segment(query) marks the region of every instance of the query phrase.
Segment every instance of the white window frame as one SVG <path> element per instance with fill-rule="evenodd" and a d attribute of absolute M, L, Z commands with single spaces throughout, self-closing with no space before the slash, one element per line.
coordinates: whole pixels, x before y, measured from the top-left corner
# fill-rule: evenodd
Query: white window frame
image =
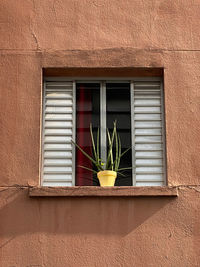
<path fill-rule="evenodd" d="M 101 131 L 100 136 L 101 139 L 105 145 L 101 147 L 101 151 L 102 159 L 106 160 L 106 83 L 115 83 L 126 82 L 130 84 L 131 110 L 131 128 L 132 150 L 132 165 L 133 169 L 132 174 L 132 183 L 134 187 L 136 184 L 136 177 L 134 165 L 135 165 L 135 153 L 134 149 L 135 145 L 134 134 L 134 85 L 135 82 L 151 82 L 156 81 L 160 82 L 161 86 L 161 110 L 162 132 L 163 142 L 162 147 L 163 155 L 162 160 L 163 158 L 163 185 L 167 184 L 166 154 L 166 149 L 165 126 L 164 102 L 163 79 L 160 77 L 125 77 L 127 78 L 105 77 L 99 78 L 89 77 L 85 78 L 81 77 L 44 77 L 44 89 L 46 82 L 73 82 L 73 138 L 75 141 L 76 133 L 76 83 L 100 83 L 100 127 Z M 76 150 L 74 145 L 72 148 L 72 186 L 75 186 L 75 168 L 76 170 L 75 161 L 75 156 Z M 45 98 L 43 89 L 43 104 L 42 127 L 41 136 L 44 141 L 44 104 Z M 43 140 L 42 142 L 42 148 L 40 182 L 42 186 L 43 183 L 43 156 Z"/>

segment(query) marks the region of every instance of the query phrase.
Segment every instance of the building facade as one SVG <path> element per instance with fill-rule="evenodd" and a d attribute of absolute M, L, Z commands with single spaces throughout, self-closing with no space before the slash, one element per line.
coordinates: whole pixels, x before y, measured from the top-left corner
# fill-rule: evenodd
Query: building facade
<path fill-rule="evenodd" d="M 1 119 L 0 144 L 0 265 L 4 267 L 41 266 L 51 267 L 72 266 L 145 266 L 178 266 L 183 267 L 200 266 L 200 217 L 199 213 L 200 203 L 199 160 L 200 104 L 200 31 L 199 27 L 200 7 L 198 0 L 190 2 L 185 0 L 177 1 L 153 0 L 149 1 L 113 0 L 54 0 L 10 1 L 2 0 L 0 4 L 0 59 Z M 161 77 L 164 89 L 166 178 L 166 187 L 136 187 L 102 189 L 93 187 L 61 188 L 41 188 L 40 174 L 41 170 L 41 142 L 43 83 L 45 77 L 73 77 L 77 78 L 120 77 Z"/>

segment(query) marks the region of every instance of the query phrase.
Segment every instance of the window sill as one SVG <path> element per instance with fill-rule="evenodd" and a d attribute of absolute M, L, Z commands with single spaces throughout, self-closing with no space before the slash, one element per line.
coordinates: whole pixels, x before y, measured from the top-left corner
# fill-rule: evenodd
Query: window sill
<path fill-rule="evenodd" d="M 160 187 L 134 187 L 130 186 L 116 187 L 106 187 L 86 186 L 78 186 L 74 187 L 31 187 L 29 190 L 29 196 L 32 197 L 178 197 L 178 191 L 177 187 L 166 186 Z"/>

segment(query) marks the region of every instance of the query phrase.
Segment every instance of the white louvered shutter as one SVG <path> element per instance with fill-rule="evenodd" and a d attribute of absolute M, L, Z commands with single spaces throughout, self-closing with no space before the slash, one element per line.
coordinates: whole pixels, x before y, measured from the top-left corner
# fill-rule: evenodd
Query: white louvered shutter
<path fill-rule="evenodd" d="M 133 124 L 133 145 L 135 149 L 133 153 L 134 177 L 134 182 L 136 186 L 161 186 L 165 184 L 165 157 L 164 146 L 165 148 L 164 134 L 163 103 L 163 99 L 162 86 L 161 82 L 152 82 L 143 81 L 139 82 L 134 82 L 133 90 L 132 94 L 133 116 L 132 120 Z"/>
<path fill-rule="evenodd" d="M 74 131 L 75 117 L 73 112 L 75 103 L 73 103 L 75 98 L 72 93 L 76 94 L 74 89 L 73 91 L 73 82 L 47 82 L 46 81 L 44 91 L 43 118 L 43 147 L 42 174 L 42 186 L 73 186 L 73 150 L 71 142 L 71 139 L 74 138 Z"/>

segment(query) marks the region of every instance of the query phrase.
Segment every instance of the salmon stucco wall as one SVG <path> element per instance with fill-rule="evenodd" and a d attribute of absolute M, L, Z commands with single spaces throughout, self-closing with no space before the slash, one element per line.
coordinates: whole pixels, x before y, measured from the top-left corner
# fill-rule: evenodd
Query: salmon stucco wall
<path fill-rule="evenodd" d="M 153 0 L 145 1 L 125 0 L 0 0 L 0 127 L 0 266 L 5 267 L 46 267 L 79 266 L 84 267 L 151 266 L 156 267 L 160 266 L 181 267 L 200 266 L 200 184 L 199 180 L 200 144 L 199 138 L 200 126 L 200 31 L 199 25 L 200 15 L 200 4 L 198 0 L 191 1 Z M 81 197 L 40 197 L 30 198 L 28 194 L 29 187 L 39 185 L 40 139 L 41 116 L 42 70 L 49 68 L 149 68 L 163 68 L 164 72 L 167 166 L 168 185 L 178 187 L 179 197 Z"/>

